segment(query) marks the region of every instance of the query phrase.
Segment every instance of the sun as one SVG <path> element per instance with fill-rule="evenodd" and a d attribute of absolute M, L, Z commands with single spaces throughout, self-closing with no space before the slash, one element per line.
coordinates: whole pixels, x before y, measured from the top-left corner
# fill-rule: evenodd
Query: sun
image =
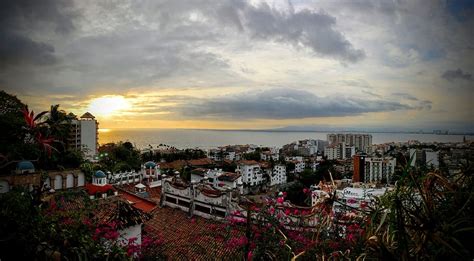
<path fill-rule="evenodd" d="M 107 95 L 102 97 L 91 99 L 88 109 L 92 114 L 105 117 L 113 116 L 118 114 L 122 111 L 126 110 L 130 108 L 130 103 L 127 99 L 122 96 L 118 95 Z"/>

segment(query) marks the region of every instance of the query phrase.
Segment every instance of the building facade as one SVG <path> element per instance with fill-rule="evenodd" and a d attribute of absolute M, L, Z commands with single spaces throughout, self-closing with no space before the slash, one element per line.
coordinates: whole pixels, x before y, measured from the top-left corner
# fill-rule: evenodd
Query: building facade
<path fill-rule="evenodd" d="M 367 153 L 371 153 L 372 141 L 372 135 L 370 134 L 357 134 L 347 133 L 345 134 L 327 134 L 327 140 L 329 143 L 329 145 L 343 143 L 347 146 L 352 147 L 350 146 L 355 146 L 355 150 Z"/>
<path fill-rule="evenodd" d="M 78 119 L 71 121 L 72 126 L 70 134 L 68 138 L 67 145 L 70 148 L 82 151 L 87 159 L 92 160 L 96 158 L 98 151 L 98 132 L 99 124 L 95 118 L 91 113 L 87 112 Z"/>
<path fill-rule="evenodd" d="M 247 185 L 248 186 L 254 186 L 259 185 L 263 183 L 263 172 L 261 169 L 260 165 L 255 161 L 251 161 L 245 160 L 247 161 L 242 161 L 237 165 L 237 169 L 236 172 L 241 174 L 242 178 L 242 183 Z"/>
<path fill-rule="evenodd" d="M 375 183 L 379 182 L 386 183 L 390 183 L 392 179 L 395 169 L 396 163 L 396 159 L 392 157 L 365 157 L 365 176 L 364 180 L 368 183 Z"/>
<path fill-rule="evenodd" d="M 270 186 L 287 183 L 286 182 L 287 180 L 286 171 L 286 166 L 282 164 L 278 164 L 273 167 L 273 171 L 270 177 Z"/>
<path fill-rule="evenodd" d="M 364 182 L 365 174 L 365 161 L 366 155 L 357 154 L 353 156 L 353 174 L 352 181 L 355 182 Z"/>

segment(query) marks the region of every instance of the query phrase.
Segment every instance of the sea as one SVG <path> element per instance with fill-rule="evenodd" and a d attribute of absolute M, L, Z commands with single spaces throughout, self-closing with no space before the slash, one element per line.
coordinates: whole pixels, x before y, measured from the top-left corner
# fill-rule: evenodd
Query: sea
<path fill-rule="evenodd" d="M 299 140 L 308 139 L 315 139 L 326 140 L 328 132 L 318 132 L 310 131 L 306 132 L 278 131 L 258 131 L 236 130 L 207 130 L 185 129 L 101 129 L 99 132 L 99 143 L 103 144 L 112 142 L 127 141 L 131 142 L 136 147 L 140 149 L 148 148 L 150 146 L 155 147 L 160 144 L 164 144 L 176 147 L 181 149 L 188 148 L 193 148 L 208 149 L 226 145 L 247 144 L 253 144 L 262 146 L 281 147 L 286 144 Z M 462 142 L 464 137 L 468 140 L 474 140 L 474 135 L 445 135 L 431 134 L 409 133 L 371 133 L 373 138 L 373 144 L 381 144 L 391 142 L 404 142 L 416 140 L 423 142 Z"/>

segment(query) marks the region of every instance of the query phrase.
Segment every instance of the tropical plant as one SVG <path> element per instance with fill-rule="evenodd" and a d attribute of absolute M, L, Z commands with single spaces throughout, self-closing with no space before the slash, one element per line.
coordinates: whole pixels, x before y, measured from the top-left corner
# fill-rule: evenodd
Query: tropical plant
<path fill-rule="evenodd" d="M 367 252 L 385 260 L 472 260 L 474 253 L 472 247 L 474 243 L 474 223 L 473 210 L 474 186 L 471 166 L 461 173 L 450 176 L 444 176 L 437 172 L 422 173 L 415 169 L 405 168 L 402 176 L 395 186 L 395 190 L 381 197 L 371 215 L 372 224 L 367 231 L 369 247 Z"/>

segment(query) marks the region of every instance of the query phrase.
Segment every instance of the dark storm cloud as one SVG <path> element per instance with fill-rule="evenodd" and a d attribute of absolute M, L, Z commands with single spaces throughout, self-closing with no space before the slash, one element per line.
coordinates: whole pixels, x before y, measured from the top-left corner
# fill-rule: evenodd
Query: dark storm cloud
<path fill-rule="evenodd" d="M 364 99 L 353 97 L 333 96 L 325 97 L 321 97 L 309 92 L 301 90 L 279 89 L 271 89 L 263 91 L 251 93 L 241 93 L 230 97 L 230 95 L 209 99 L 197 100 L 189 99 L 184 103 L 176 108 L 182 116 L 194 118 L 231 118 L 254 119 L 297 119 L 315 117 L 329 117 L 350 116 L 373 112 L 383 112 L 412 109 L 418 108 L 400 103 L 400 102 L 377 99 Z"/>
<path fill-rule="evenodd" d="M 48 44 L 34 41 L 26 36 L 10 31 L 0 32 L 0 68 L 13 64 L 21 64 L 28 63 L 40 65 L 46 65 L 56 63 L 56 58 L 54 55 L 54 47 Z"/>
<path fill-rule="evenodd" d="M 51 44 L 33 39 L 29 34 L 41 32 L 45 28 L 53 28 L 54 32 L 62 34 L 69 33 L 75 28 L 72 20 L 76 15 L 71 10 L 72 1 L 50 0 L 39 1 L 33 0 L 7 0 L 0 2 L 0 68 L 18 64 L 26 64 L 45 65 L 52 64 L 57 60 L 54 53 L 55 49 Z"/>
<path fill-rule="evenodd" d="M 254 37 L 258 39 L 272 39 L 291 44 L 297 47 L 303 46 L 308 48 L 314 52 L 321 55 L 331 57 L 345 61 L 356 62 L 364 58 L 365 54 L 363 50 L 355 49 L 349 41 L 344 36 L 344 35 L 335 29 L 336 19 L 328 14 L 323 12 L 315 12 L 307 10 L 303 10 L 298 12 L 283 13 L 273 9 L 265 3 L 255 7 L 250 5 L 241 5 L 241 22 L 250 33 Z"/>
<path fill-rule="evenodd" d="M 148 16 L 158 20 L 161 29 L 169 28 L 181 20 L 188 18 L 190 12 L 198 12 L 208 20 L 207 25 L 216 30 L 217 34 L 226 34 L 229 28 L 233 28 L 240 34 L 246 34 L 257 40 L 266 41 L 276 41 L 293 45 L 298 49 L 307 48 L 316 54 L 348 62 L 357 62 L 365 57 L 365 51 L 357 49 L 347 40 L 343 34 L 336 29 L 336 19 L 323 11 L 316 12 L 305 9 L 296 12 L 291 9 L 286 12 L 274 9 L 264 2 L 258 5 L 252 5 L 245 1 L 241 0 L 209 1 L 184 1 L 174 0 L 172 1 L 142 1 L 134 3 L 134 8 L 140 12 L 145 12 Z"/>
<path fill-rule="evenodd" d="M 448 70 L 444 72 L 441 76 L 443 78 L 449 81 L 462 80 L 471 81 L 472 79 L 472 74 L 468 73 L 469 72 L 464 72 L 460 69 L 459 68 L 456 70 Z"/>

